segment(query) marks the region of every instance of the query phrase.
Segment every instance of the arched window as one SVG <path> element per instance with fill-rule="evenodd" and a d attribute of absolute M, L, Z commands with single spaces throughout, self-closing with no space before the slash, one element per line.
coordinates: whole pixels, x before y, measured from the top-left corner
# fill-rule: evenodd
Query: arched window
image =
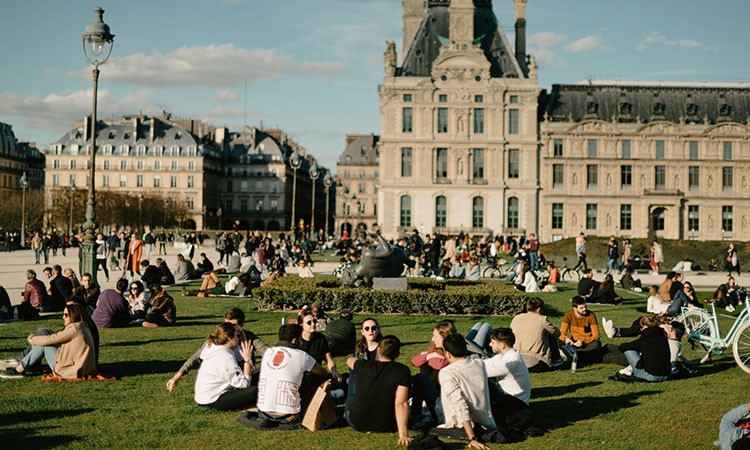
<path fill-rule="evenodd" d="M 437 196 L 435 204 L 435 227 L 446 227 L 447 207 L 447 201 L 445 196 Z"/>
<path fill-rule="evenodd" d="M 656 208 L 652 213 L 652 227 L 654 231 L 663 231 L 665 228 L 665 208 Z"/>
<path fill-rule="evenodd" d="M 506 223 L 508 228 L 519 228 L 519 202 L 518 198 L 514 197 L 509 197 L 507 203 L 507 219 Z"/>
<path fill-rule="evenodd" d="M 411 197 L 407 195 L 401 197 L 400 202 L 400 226 L 405 227 L 411 226 L 412 210 L 412 206 Z"/>
<path fill-rule="evenodd" d="M 484 228 L 484 202 L 482 197 L 477 196 L 472 199 L 472 228 Z"/>

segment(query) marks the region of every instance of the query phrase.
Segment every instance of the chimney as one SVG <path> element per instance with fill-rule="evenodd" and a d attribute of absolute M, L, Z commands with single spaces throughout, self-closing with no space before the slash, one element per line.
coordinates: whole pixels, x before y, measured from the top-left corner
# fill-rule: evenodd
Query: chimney
<path fill-rule="evenodd" d="M 420 26 L 424 15 L 424 0 L 403 0 L 402 4 L 403 6 L 403 45 L 401 50 L 402 62 L 410 49 Z"/>
<path fill-rule="evenodd" d="M 91 120 L 90 116 L 84 116 L 83 123 L 83 141 L 84 143 L 89 142 L 90 138 L 90 120 Z"/>
<path fill-rule="evenodd" d="M 228 132 L 228 128 L 217 128 L 215 132 L 215 143 L 221 146 L 224 146 Z"/>
<path fill-rule="evenodd" d="M 152 144 L 154 143 L 155 133 L 156 123 L 156 119 L 153 117 L 151 117 L 150 120 L 149 139 L 149 143 Z"/>
<path fill-rule="evenodd" d="M 450 21 L 449 36 L 452 41 L 457 44 L 472 44 L 474 39 L 474 16 L 475 8 L 473 0 L 451 0 L 449 10 Z"/>
<path fill-rule="evenodd" d="M 137 116 L 132 118 L 133 128 L 133 144 L 136 144 L 139 136 L 140 128 L 140 117 Z"/>
<path fill-rule="evenodd" d="M 516 11 L 515 34 L 515 49 L 516 59 L 525 77 L 528 76 L 528 67 L 526 59 L 526 27 L 525 12 L 526 0 L 514 0 Z"/>

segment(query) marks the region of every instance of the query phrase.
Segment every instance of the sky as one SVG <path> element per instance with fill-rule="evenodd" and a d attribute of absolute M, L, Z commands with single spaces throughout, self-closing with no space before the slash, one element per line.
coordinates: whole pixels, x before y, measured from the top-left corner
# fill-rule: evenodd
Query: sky
<path fill-rule="evenodd" d="M 283 129 L 326 167 L 334 169 L 338 156 L 345 148 L 345 134 L 380 134 L 378 85 L 383 81 L 383 54 L 386 40 L 395 41 L 401 58 L 402 0 L 104 0 L 92 1 L 27 0 L 3 2 L 0 23 L 0 121 L 12 125 L 17 138 L 45 148 L 68 132 L 73 122 L 91 113 L 92 75 L 82 53 L 80 36 L 92 18 L 95 6 L 105 9 L 104 20 L 116 36 L 111 58 L 100 70 L 98 116 L 101 120 L 131 114 L 158 115 L 167 110 L 173 117 L 196 118 L 239 132 L 244 125 Z M 710 82 L 750 82 L 750 58 L 745 57 L 750 36 L 750 0 L 529 0 L 527 4 L 527 52 L 537 57 L 540 87 L 549 90 L 553 84 L 590 80 Z M 507 36 L 513 42 L 515 11 L 512 0 L 493 0 L 493 10 Z"/>

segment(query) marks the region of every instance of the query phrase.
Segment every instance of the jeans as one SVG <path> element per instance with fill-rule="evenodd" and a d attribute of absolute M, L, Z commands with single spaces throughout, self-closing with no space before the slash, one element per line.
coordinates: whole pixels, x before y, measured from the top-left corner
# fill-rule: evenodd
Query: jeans
<path fill-rule="evenodd" d="M 437 386 L 430 380 L 429 376 L 422 374 L 416 374 L 413 380 L 413 395 L 411 409 L 411 416 L 416 419 L 421 416 L 422 408 L 422 401 L 426 403 L 433 420 L 438 424 L 444 423 L 445 419 L 440 400 L 440 393 Z"/>
<path fill-rule="evenodd" d="M 619 268 L 617 263 L 617 259 L 609 259 L 607 265 L 606 269 L 606 273 L 607 273 L 618 270 Z"/>
<path fill-rule="evenodd" d="M 536 251 L 528 251 L 529 260 L 530 264 L 530 269 L 533 271 L 539 270 L 538 256 L 538 252 Z"/>
<path fill-rule="evenodd" d="M 488 323 L 477 322 L 467 334 L 465 338 L 467 342 L 471 342 L 475 344 L 483 350 L 487 350 L 489 343 L 489 337 L 493 327 Z"/>
<path fill-rule="evenodd" d="M 26 370 L 31 367 L 41 364 L 42 358 L 46 359 L 48 366 L 52 369 L 54 369 L 56 354 L 58 347 L 57 345 L 46 346 L 38 345 L 34 345 L 26 349 L 29 351 L 24 351 L 25 355 L 20 362 L 21 366 Z M 37 330 L 36 335 L 49 335 L 54 333 L 51 330 L 44 328 Z"/>
<path fill-rule="evenodd" d="M 669 376 L 658 376 L 652 375 L 647 372 L 643 369 L 640 369 L 636 367 L 640 359 L 640 355 L 637 351 L 633 350 L 629 350 L 624 352 L 625 357 L 628 361 L 633 371 L 633 376 L 637 378 L 645 380 L 651 382 L 657 382 L 666 380 Z"/>
<path fill-rule="evenodd" d="M 37 248 L 34 249 L 35 257 L 35 264 L 40 264 L 41 249 Z"/>

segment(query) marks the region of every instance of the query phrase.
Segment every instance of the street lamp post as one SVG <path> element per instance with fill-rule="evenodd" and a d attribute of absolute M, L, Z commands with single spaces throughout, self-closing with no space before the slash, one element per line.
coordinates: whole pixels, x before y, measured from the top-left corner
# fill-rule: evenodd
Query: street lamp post
<path fill-rule="evenodd" d="M 110 33 L 110 27 L 103 22 L 103 9 L 97 6 L 94 10 L 94 18 L 82 35 L 82 44 L 84 56 L 87 64 L 93 65 L 93 89 L 91 127 L 91 140 L 89 152 L 90 158 L 89 188 L 86 213 L 86 220 L 83 227 L 84 231 L 84 237 L 80 252 L 80 273 L 90 273 L 94 282 L 97 282 L 95 232 L 96 228 L 95 167 L 96 141 L 97 94 L 98 88 L 99 66 L 107 62 L 112 50 L 114 35 Z"/>
<path fill-rule="evenodd" d="M 311 224 L 310 228 L 311 233 L 314 237 L 315 229 L 315 200 L 316 182 L 320 175 L 316 161 L 313 161 L 313 163 L 309 169 L 309 174 L 311 181 L 312 185 L 312 189 Z"/>
<path fill-rule="evenodd" d="M 144 199 L 143 194 L 139 194 L 138 197 L 139 217 L 139 230 L 143 230 L 142 219 L 142 207 L 143 201 Z"/>
<path fill-rule="evenodd" d="M 168 198 L 164 198 L 163 201 L 164 209 L 164 213 L 163 228 L 166 229 L 167 214 L 167 210 L 169 202 Z"/>
<path fill-rule="evenodd" d="M 290 231 L 294 231 L 296 227 L 295 216 L 296 190 L 296 185 L 297 171 L 301 165 L 302 161 L 300 156 L 296 148 L 290 157 L 289 161 L 291 166 L 293 170 L 293 190 L 292 203 L 291 222 L 291 226 Z"/>
<path fill-rule="evenodd" d="M 21 237 L 20 246 L 25 249 L 25 192 L 29 185 L 29 183 L 26 176 L 26 172 L 24 172 L 20 180 L 20 185 L 22 189 L 22 217 L 21 230 L 21 234 L 20 239 Z"/>
<path fill-rule="evenodd" d="M 325 228 L 325 239 L 327 240 L 330 232 L 329 229 L 329 204 L 330 196 L 329 194 L 330 188 L 333 184 L 334 180 L 329 171 L 324 178 L 323 181 L 325 187 L 326 199 L 326 205 Z"/>
<path fill-rule="evenodd" d="M 73 200 L 76 187 L 74 181 L 71 179 L 69 187 L 69 207 L 70 211 L 69 216 L 69 220 L 68 235 L 71 236 L 73 229 Z"/>

